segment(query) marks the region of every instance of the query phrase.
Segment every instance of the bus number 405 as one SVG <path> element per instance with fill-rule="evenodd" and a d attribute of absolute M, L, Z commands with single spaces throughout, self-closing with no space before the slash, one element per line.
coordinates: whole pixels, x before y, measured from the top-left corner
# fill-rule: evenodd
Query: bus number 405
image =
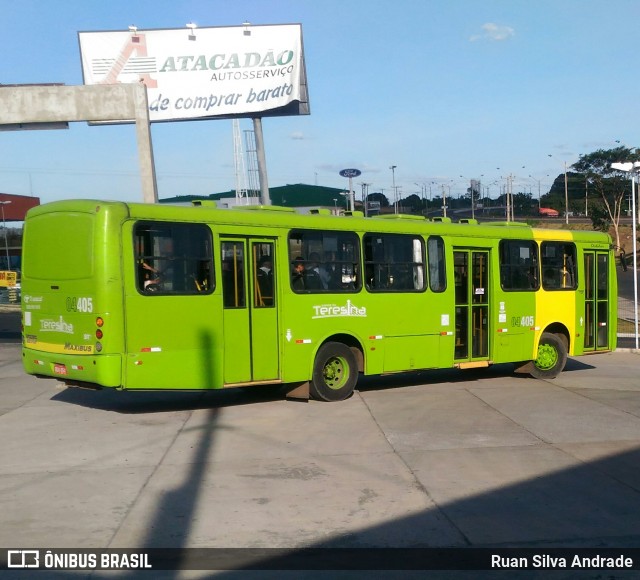
<path fill-rule="evenodd" d="M 67 311 L 72 312 L 76 312 L 89 313 L 93 312 L 93 306 L 91 297 L 66 297 L 66 305 Z"/>
<path fill-rule="evenodd" d="M 530 327 L 534 325 L 534 316 L 523 316 L 521 317 L 512 317 L 512 326 L 517 327 Z"/>

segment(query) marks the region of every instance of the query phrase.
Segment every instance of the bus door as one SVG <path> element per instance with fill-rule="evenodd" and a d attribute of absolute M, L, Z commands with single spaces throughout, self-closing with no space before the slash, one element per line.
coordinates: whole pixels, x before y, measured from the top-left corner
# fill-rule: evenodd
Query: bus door
<path fill-rule="evenodd" d="M 486 361 L 489 357 L 489 303 L 490 295 L 489 272 L 489 250 L 464 249 L 456 248 L 454 252 L 455 302 L 455 350 L 454 359 L 463 366 L 483 366 L 485 365 L 463 364 L 473 361 Z"/>
<path fill-rule="evenodd" d="M 270 381 L 279 379 L 279 358 L 276 289 L 276 282 L 274 277 L 275 253 L 275 244 L 273 240 L 249 238 L 223 238 L 221 240 L 221 278 L 223 298 L 224 374 L 224 385 L 262 381 Z"/>
<path fill-rule="evenodd" d="M 584 319 L 585 327 L 584 350 L 609 350 L 609 322 L 608 318 L 609 306 L 609 286 L 608 282 L 609 254 L 605 251 L 584 251 L 585 288 L 585 310 Z"/>

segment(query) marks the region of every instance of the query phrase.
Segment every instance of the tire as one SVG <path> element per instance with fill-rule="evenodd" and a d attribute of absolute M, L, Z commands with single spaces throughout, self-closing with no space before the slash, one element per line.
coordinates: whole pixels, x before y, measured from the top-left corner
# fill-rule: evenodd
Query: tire
<path fill-rule="evenodd" d="M 533 362 L 531 373 L 532 376 L 539 379 L 554 379 L 564 369 L 567 359 L 567 348 L 566 339 L 560 335 L 544 332 L 540 339 L 537 357 Z"/>
<path fill-rule="evenodd" d="M 347 398 L 353 393 L 358 377 L 357 362 L 354 354 L 348 346 L 337 342 L 328 342 L 321 346 L 315 358 L 312 379 L 310 385 L 310 393 L 314 399 L 325 401 L 340 401 Z"/>

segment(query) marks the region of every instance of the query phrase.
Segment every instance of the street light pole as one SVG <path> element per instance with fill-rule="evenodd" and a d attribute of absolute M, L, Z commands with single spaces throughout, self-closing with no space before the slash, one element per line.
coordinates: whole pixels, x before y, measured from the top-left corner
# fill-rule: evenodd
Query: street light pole
<path fill-rule="evenodd" d="M 565 188 L 565 222 L 568 226 L 569 222 L 569 216 L 568 195 L 568 185 L 567 168 L 567 164 L 565 160 L 564 165 Z"/>
<path fill-rule="evenodd" d="M 506 221 L 509 222 L 511 221 L 512 211 L 512 205 L 511 207 L 512 201 L 512 176 L 510 173 L 507 179 L 507 185 L 505 190 L 506 212 Z"/>
<path fill-rule="evenodd" d="M 397 166 L 393 164 L 390 168 L 392 172 L 392 187 L 394 194 L 394 200 L 395 212 L 393 213 L 397 214 L 398 212 L 398 208 L 397 191 L 395 183 L 395 170 Z"/>
<path fill-rule="evenodd" d="M 541 208 L 541 179 L 537 179 L 531 175 L 528 176 L 536 182 L 537 182 L 538 190 L 538 203 L 539 211 Z M 548 175 L 545 177 L 549 177 Z"/>
<path fill-rule="evenodd" d="M 443 208 L 443 217 L 447 217 L 447 206 L 445 189 L 445 185 L 443 183 L 442 185 L 443 205 L 442 210 Z"/>
<path fill-rule="evenodd" d="M 585 217 L 588 217 L 588 179 L 589 178 L 585 177 Z"/>
<path fill-rule="evenodd" d="M 473 182 L 475 181 L 480 184 L 480 180 L 471 179 L 464 176 L 465 175 L 460 175 L 460 177 L 464 179 L 469 181 L 469 187 L 468 189 L 470 193 L 471 207 L 471 213 L 472 219 L 475 219 L 475 206 L 474 191 Z"/>
<path fill-rule="evenodd" d="M 368 203 L 368 187 L 372 184 L 363 182 L 361 184 L 362 188 L 363 206 L 364 216 L 367 217 L 368 215 L 367 207 Z"/>
<path fill-rule="evenodd" d="M 6 201 L 0 201 L 0 205 L 2 209 L 2 219 L 4 235 L 7 266 L 7 270 L 11 271 L 10 259 L 9 255 L 8 240 L 6 225 L 5 218 L 4 206 L 13 203 L 8 200 Z"/>
<path fill-rule="evenodd" d="M 424 214 L 426 207 L 425 199 L 426 195 L 426 189 L 427 187 L 425 183 L 420 183 L 414 182 L 415 184 L 416 185 L 420 187 L 421 207 L 421 214 Z"/>

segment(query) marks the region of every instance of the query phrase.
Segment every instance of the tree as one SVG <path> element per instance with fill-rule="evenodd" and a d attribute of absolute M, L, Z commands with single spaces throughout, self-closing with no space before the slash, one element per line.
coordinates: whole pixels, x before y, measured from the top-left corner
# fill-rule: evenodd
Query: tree
<path fill-rule="evenodd" d="M 533 207 L 532 194 L 529 192 L 519 192 L 512 195 L 512 201 L 514 210 L 514 214 L 524 216 L 528 216 L 533 214 Z M 536 206 L 536 212 L 537 210 L 537 204 Z"/>
<path fill-rule="evenodd" d="M 422 211 L 423 205 L 421 198 L 416 194 L 413 194 L 401 200 L 400 205 L 405 210 L 409 210 L 413 213 L 419 213 Z"/>
<path fill-rule="evenodd" d="M 628 173 L 610 168 L 612 163 L 634 161 L 640 161 L 640 150 L 621 146 L 608 150 L 600 149 L 592 153 L 580 156 L 578 161 L 571 167 L 584 175 L 588 182 L 601 198 L 602 206 L 606 213 L 614 230 L 617 247 L 621 247 L 619 229 L 620 217 L 625 197 L 630 191 L 630 182 Z"/>
<path fill-rule="evenodd" d="M 550 207 L 557 210 L 562 213 L 566 212 L 565 201 L 565 174 L 561 173 L 555 179 L 548 193 L 543 196 L 542 202 L 546 207 Z M 567 196 L 569 200 L 584 201 L 585 189 L 585 174 L 568 171 L 566 175 L 567 187 Z"/>
<path fill-rule="evenodd" d="M 367 202 L 379 202 L 381 207 L 389 207 L 389 202 L 387 198 L 384 194 L 380 192 L 375 192 L 377 193 L 372 193 L 367 196 Z"/>
<path fill-rule="evenodd" d="M 610 216 L 608 212 L 604 207 L 603 203 L 600 202 L 596 204 L 592 204 L 590 211 L 590 216 L 594 230 L 608 232 L 612 222 Z"/>

